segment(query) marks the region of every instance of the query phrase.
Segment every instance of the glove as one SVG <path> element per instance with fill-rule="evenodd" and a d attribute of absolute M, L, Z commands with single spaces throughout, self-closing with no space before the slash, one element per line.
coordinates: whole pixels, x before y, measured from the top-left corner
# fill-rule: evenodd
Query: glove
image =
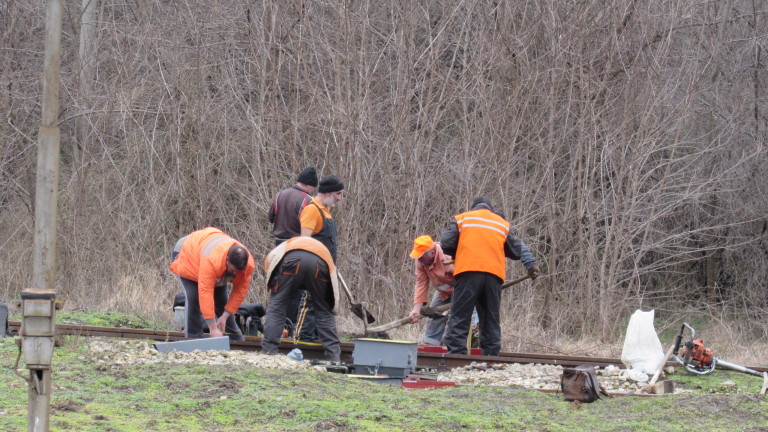
<path fill-rule="evenodd" d="M 541 271 L 535 266 L 534 266 L 529 269 L 528 270 L 528 276 L 533 280 L 535 280 L 541 273 Z"/>

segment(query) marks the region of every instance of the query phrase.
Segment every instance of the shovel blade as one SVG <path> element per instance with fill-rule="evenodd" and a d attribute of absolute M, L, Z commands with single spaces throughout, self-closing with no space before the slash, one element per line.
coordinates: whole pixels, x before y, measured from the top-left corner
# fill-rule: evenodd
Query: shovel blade
<path fill-rule="evenodd" d="M 368 311 L 363 309 L 362 305 L 358 303 L 354 303 L 356 304 L 351 304 L 351 311 L 358 317 L 362 320 L 366 320 L 368 324 L 373 324 L 376 320 L 374 316 Z"/>

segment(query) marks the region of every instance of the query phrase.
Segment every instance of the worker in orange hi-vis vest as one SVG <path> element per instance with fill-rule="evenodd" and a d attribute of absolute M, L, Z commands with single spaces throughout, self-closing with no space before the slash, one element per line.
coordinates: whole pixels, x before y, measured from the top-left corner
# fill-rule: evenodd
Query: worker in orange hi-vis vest
<path fill-rule="evenodd" d="M 501 347 L 500 313 L 501 287 L 506 274 L 506 258 L 522 260 L 531 278 L 535 279 L 540 273 L 531 254 L 523 255 L 524 243 L 510 231 L 510 225 L 504 218 L 494 211 L 489 198 L 479 197 L 473 201 L 470 211 L 455 216 L 451 222 L 448 229 L 441 234 L 441 245 L 444 252 L 454 257 L 454 276 L 456 280 L 451 305 L 451 310 L 445 337 L 445 343 L 450 353 L 466 354 L 466 345 L 473 308 L 477 307 L 480 331 L 480 346 L 483 355 L 498 355 Z"/>
<path fill-rule="evenodd" d="M 209 227 L 194 232 L 180 239 L 175 245 L 170 270 L 178 276 L 186 297 L 185 306 L 185 336 L 192 338 L 199 338 L 203 336 L 204 325 L 207 325 L 211 337 L 222 336 L 225 330 L 232 340 L 244 340 L 242 334 L 234 319 L 234 315 L 246 297 L 255 267 L 253 257 L 243 245 L 217 228 Z M 234 286 L 230 297 L 227 292 L 229 282 Z"/>

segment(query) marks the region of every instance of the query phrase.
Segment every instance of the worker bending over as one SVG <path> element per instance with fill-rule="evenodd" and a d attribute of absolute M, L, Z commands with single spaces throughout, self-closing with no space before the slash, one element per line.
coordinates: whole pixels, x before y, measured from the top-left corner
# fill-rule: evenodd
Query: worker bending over
<path fill-rule="evenodd" d="M 208 326 L 210 337 L 222 336 L 224 331 L 228 332 L 231 340 L 244 340 L 242 333 L 234 320 L 234 316 L 246 296 L 255 266 L 253 258 L 244 246 L 217 228 L 210 227 L 194 232 L 178 240 L 174 247 L 170 269 L 175 274 L 179 276 L 179 281 L 185 293 L 185 337 L 199 338 L 203 336 L 204 324 Z M 227 293 L 229 283 L 233 284 L 231 296 Z"/>
<path fill-rule="evenodd" d="M 340 361 L 340 343 L 336 328 L 337 301 L 338 294 L 336 268 L 329 251 L 321 242 L 310 237 L 295 237 L 279 245 L 269 252 L 265 260 L 265 268 L 267 279 L 267 287 L 270 294 L 265 321 L 262 343 L 262 352 L 269 354 L 277 354 L 279 341 L 282 334 L 290 298 L 296 290 L 306 290 L 309 295 L 305 297 L 315 311 L 315 321 L 318 338 L 323 346 L 326 359 L 333 361 Z"/>

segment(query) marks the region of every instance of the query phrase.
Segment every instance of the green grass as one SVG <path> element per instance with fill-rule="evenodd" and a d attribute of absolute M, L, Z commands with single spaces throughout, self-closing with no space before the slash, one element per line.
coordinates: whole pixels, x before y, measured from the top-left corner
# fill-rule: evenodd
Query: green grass
<path fill-rule="evenodd" d="M 142 315 L 131 313 L 110 312 L 104 311 L 56 311 L 56 324 L 69 324 L 108 327 L 165 330 L 176 330 L 171 328 L 166 328 L 167 324 L 153 321 Z M 21 321 L 21 314 L 17 312 L 9 315 L 9 320 L 14 321 Z"/>
<path fill-rule="evenodd" d="M 515 388 L 471 387 L 466 386 L 431 390 L 410 390 L 359 380 L 338 374 L 289 370 L 271 370 L 240 366 L 169 365 L 151 364 L 126 366 L 98 363 L 92 360 L 83 337 L 64 338 L 65 345 L 55 349 L 51 421 L 51 431 L 244 431 L 253 430 L 276 431 L 602 431 L 689 431 L 694 423 L 697 430 L 718 431 L 768 431 L 768 402 L 759 394 L 760 378 L 734 372 L 718 371 L 704 377 L 679 374 L 674 376 L 679 388 L 693 389 L 692 393 L 651 398 L 629 397 L 613 398 L 582 405 L 563 402 L 560 395 Z M 18 350 L 12 337 L 0 341 L 0 431 L 26 431 L 27 384 L 12 371 Z M 736 385 L 723 392 L 720 382 L 731 379 Z"/>
<path fill-rule="evenodd" d="M 56 322 L 62 324 L 71 324 L 110 327 L 133 328 L 155 328 L 157 324 L 138 314 L 130 314 L 113 312 L 91 311 L 86 312 L 76 311 L 58 311 L 56 314 Z M 166 329 L 157 329 L 161 331 Z"/>

